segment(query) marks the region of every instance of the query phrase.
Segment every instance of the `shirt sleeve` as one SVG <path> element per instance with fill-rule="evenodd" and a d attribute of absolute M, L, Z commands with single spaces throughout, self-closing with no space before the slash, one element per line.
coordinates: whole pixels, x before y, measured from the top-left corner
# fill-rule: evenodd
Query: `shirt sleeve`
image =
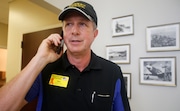
<path fill-rule="evenodd" d="M 39 93 L 40 85 L 40 74 L 36 79 L 28 92 L 25 97 L 25 99 L 27 102 L 31 102 L 33 100 L 38 97 Z"/>
<path fill-rule="evenodd" d="M 113 100 L 114 98 L 113 103 L 114 101 L 113 106 L 113 107 L 112 111 L 131 111 L 131 110 L 129 102 L 127 95 L 126 88 L 125 89 L 125 84 L 122 73 L 119 75 L 119 79 L 117 79 L 114 93 L 114 97 Z"/>
<path fill-rule="evenodd" d="M 119 78 L 116 82 L 116 84 L 114 93 L 114 97 L 113 100 L 114 98 L 113 102 L 114 100 L 113 104 L 114 102 L 113 107 L 112 111 L 124 111 L 124 108 L 122 100 L 121 93 L 120 94 L 121 90 L 121 82 Z"/>

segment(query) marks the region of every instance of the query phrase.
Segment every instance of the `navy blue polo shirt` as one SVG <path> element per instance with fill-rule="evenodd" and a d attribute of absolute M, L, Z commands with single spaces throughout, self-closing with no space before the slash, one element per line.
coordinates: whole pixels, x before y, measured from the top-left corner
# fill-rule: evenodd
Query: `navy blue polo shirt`
<path fill-rule="evenodd" d="M 81 111 L 130 111 L 129 103 L 127 97 L 122 74 L 119 66 L 96 55 L 92 51 L 91 56 L 91 60 L 88 66 L 81 72 L 73 65 L 69 63 L 66 53 L 58 60 L 55 62 L 47 65 L 35 81 L 28 93 L 25 99 L 29 102 L 38 96 L 38 100 L 37 111 L 76 111 L 76 110 Z"/>

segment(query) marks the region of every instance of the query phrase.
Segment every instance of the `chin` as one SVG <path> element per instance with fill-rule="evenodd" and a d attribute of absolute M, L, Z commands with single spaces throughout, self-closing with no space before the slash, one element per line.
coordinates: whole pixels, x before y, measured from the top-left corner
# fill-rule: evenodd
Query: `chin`
<path fill-rule="evenodd" d="M 76 49 L 70 50 L 71 49 L 67 50 L 72 53 L 78 53 L 82 52 L 82 51 L 78 49 L 74 50 Z"/>

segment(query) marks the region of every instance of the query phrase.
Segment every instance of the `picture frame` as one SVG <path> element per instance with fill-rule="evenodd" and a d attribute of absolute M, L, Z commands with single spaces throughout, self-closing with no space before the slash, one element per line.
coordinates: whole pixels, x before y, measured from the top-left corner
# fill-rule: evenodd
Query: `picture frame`
<path fill-rule="evenodd" d="M 124 16 L 120 17 L 117 17 L 112 19 L 112 35 L 113 37 L 117 36 L 132 35 L 134 34 L 134 18 L 133 14 L 131 15 Z"/>
<path fill-rule="evenodd" d="M 152 85 L 167 86 L 176 86 L 176 57 L 141 57 L 140 60 L 140 84 Z"/>
<path fill-rule="evenodd" d="M 130 100 L 131 98 L 131 73 L 123 73 L 124 83 L 125 81 L 125 87 L 127 92 L 127 96 Z"/>
<path fill-rule="evenodd" d="M 130 44 L 123 44 L 119 45 L 110 45 L 106 46 L 106 59 L 118 64 L 129 64 L 130 62 Z"/>
<path fill-rule="evenodd" d="M 179 35 L 180 27 L 180 23 L 171 23 L 173 24 L 169 24 L 154 26 L 150 26 L 146 28 L 146 34 L 147 48 L 147 52 L 160 51 L 173 51 L 180 50 L 180 33 Z"/>

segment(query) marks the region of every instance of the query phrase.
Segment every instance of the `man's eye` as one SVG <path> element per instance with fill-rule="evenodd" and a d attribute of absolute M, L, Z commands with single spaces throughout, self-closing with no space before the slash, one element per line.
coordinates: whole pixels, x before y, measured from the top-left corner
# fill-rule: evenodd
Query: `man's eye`
<path fill-rule="evenodd" d="M 67 23 L 66 26 L 71 26 L 72 24 L 71 23 Z"/>
<path fill-rule="evenodd" d="M 72 25 L 69 23 L 67 24 L 65 25 L 67 26 Z"/>
<path fill-rule="evenodd" d="M 86 24 L 84 23 L 80 23 L 81 26 L 86 26 Z"/>

